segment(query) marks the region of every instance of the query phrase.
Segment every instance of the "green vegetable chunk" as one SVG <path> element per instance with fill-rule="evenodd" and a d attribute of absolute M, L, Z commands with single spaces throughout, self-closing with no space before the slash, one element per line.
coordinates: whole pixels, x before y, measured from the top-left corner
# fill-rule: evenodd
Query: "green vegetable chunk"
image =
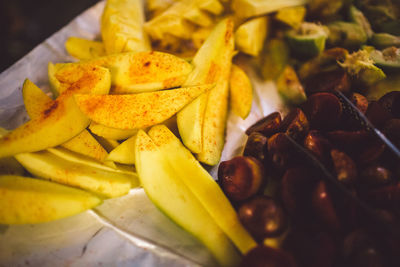
<path fill-rule="evenodd" d="M 375 47 L 379 49 L 382 49 L 393 46 L 398 47 L 400 47 L 400 36 L 397 36 L 386 33 L 376 33 L 374 34 L 373 34 L 370 40 L 370 44 Z"/>
<path fill-rule="evenodd" d="M 327 28 L 318 24 L 307 22 L 303 22 L 298 29 L 294 29 L 288 32 L 286 37 L 289 45 L 291 49 L 297 56 L 302 57 L 313 57 L 318 55 L 324 50 L 325 46 L 325 42 L 328 36 Z"/>
<path fill-rule="evenodd" d="M 393 46 L 385 49 L 381 51 L 377 50 L 371 51 L 370 54 L 371 59 L 375 62 L 376 65 L 380 67 L 386 71 L 400 71 L 400 49 Z"/>
<path fill-rule="evenodd" d="M 337 21 L 331 23 L 327 25 L 329 29 L 329 33 L 328 42 L 331 46 L 338 46 L 343 47 L 347 49 L 355 50 L 359 48 L 366 43 L 368 38 L 366 33 L 363 28 L 359 25 L 355 23 L 346 22 L 342 21 Z"/>
<path fill-rule="evenodd" d="M 345 69 L 348 73 L 362 83 L 368 86 L 373 84 L 387 77 L 384 72 L 373 64 L 374 62 L 370 57 L 369 52 L 365 50 L 360 50 L 346 56 L 345 62 L 339 62 L 339 65 Z"/>
<path fill-rule="evenodd" d="M 283 40 L 279 39 L 272 39 L 267 42 L 265 52 L 262 56 L 261 63 L 261 74 L 265 80 L 276 80 L 284 68 L 287 64 L 289 59 L 289 49 L 287 45 Z"/>

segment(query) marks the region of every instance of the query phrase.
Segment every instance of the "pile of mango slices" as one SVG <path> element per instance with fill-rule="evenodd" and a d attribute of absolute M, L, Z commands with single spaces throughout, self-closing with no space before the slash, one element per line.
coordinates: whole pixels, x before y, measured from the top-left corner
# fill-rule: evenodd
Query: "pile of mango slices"
<path fill-rule="evenodd" d="M 249 115 L 252 102 L 252 85 L 245 72 L 231 61 L 237 50 L 256 57 L 263 47 L 268 25 L 266 17 L 252 17 L 282 8 L 282 4 L 269 3 L 268 7 L 260 0 L 236 0 L 231 3 L 225 0 L 148 0 L 145 8 L 141 0 L 107 0 L 101 19 L 101 41 L 87 40 L 71 36 L 65 43 L 66 51 L 79 61 L 71 63 L 48 63 L 48 73 L 52 94 L 51 98 L 27 78 L 23 85 L 23 100 L 30 120 L 12 131 L 1 130 L 0 150 L 0 224 L 19 224 L 47 222 L 76 214 L 101 204 L 104 199 L 126 195 L 132 187 L 142 186 L 153 203 L 184 229 L 198 238 L 212 253 L 222 266 L 237 265 L 240 254 L 248 251 L 257 244 L 241 225 L 233 208 L 217 184 L 200 163 L 211 165 L 218 165 L 225 141 L 226 120 L 229 109 L 244 119 Z M 286 6 L 305 4 L 300 1 L 287 1 Z"/>

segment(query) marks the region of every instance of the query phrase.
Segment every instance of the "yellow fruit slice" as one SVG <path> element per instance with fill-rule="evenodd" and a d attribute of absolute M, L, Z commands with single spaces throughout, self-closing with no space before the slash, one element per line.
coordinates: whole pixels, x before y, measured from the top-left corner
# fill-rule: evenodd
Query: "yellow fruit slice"
<path fill-rule="evenodd" d="M 31 119 L 39 117 L 43 111 L 44 108 L 52 103 L 54 100 L 43 92 L 41 89 L 28 79 L 27 78 L 24 82 L 22 89 L 22 94 L 25 108 L 28 114 Z"/>
<path fill-rule="evenodd" d="M 73 138 L 66 142 L 60 145 L 74 152 L 78 153 L 94 158 L 98 160 L 103 161 L 107 155 L 107 152 L 87 130 L 83 130 L 82 132 Z M 54 101 L 42 91 L 42 90 L 29 80 L 27 78 L 23 85 L 22 91 L 24 103 L 27 112 L 31 119 L 38 118 L 43 111 L 46 106 L 50 106 Z"/>
<path fill-rule="evenodd" d="M 247 117 L 250 112 L 252 104 L 253 96 L 253 90 L 252 85 L 249 78 L 245 72 L 241 68 L 234 64 L 233 63 L 231 70 L 231 74 L 229 82 L 230 94 L 230 107 L 232 111 L 243 119 Z"/>
<path fill-rule="evenodd" d="M 59 219 L 80 213 L 88 209 L 90 209 L 102 203 L 102 200 L 97 196 L 85 191 L 50 182 L 21 176 L 1 175 L 0 178 L 0 209 L 0 224 L 24 224 L 41 223 Z"/>
<path fill-rule="evenodd" d="M 56 146 L 65 142 L 77 135 L 89 125 L 90 120 L 81 112 L 74 99 L 72 94 L 79 93 L 93 93 L 101 94 L 108 93 L 110 86 L 110 74 L 108 69 L 94 66 L 82 70 L 83 73 L 78 80 L 72 80 L 69 86 L 56 100 L 45 107 L 39 116 L 27 122 L 0 138 L 0 158 L 14 155 L 20 153 L 37 151 Z"/>
<path fill-rule="evenodd" d="M 111 164 L 110 165 L 108 161 L 102 162 L 100 162 L 91 158 L 82 155 L 68 150 L 63 148 L 58 147 L 56 148 L 51 148 L 47 149 L 47 151 L 59 157 L 68 161 L 85 165 L 99 169 L 105 170 L 105 171 L 125 173 L 132 176 L 136 176 L 136 173 L 133 167 L 123 166 L 119 165 Z"/>
<path fill-rule="evenodd" d="M 89 124 L 89 129 L 92 133 L 96 135 L 107 139 L 116 140 L 123 140 L 128 138 L 131 137 L 136 134 L 138 130 L 137 129 L 127 130 L 118 129 L 105 126 L 92 121 L 90 125 Z"/>
<path fill-rule="evenodd" d="M 151 46 L 147 36 L 143 30 L 143 24 L 145 19 L 143 1 L 141 0 L 107 0 L 101 19 L 101 34 L 107 54 L 111 54 L 130 51 L 151 51 Z"/>
<path fill-rule="evenodd" d="M 105 51 L 103 43 L 98 41 L 94 41 L 76 37 L 69 37 L 65 43 L 65 47 L 68 53 L 72 56 L 80 60 L 86 60 L 95 58 L 100 57 L 105 55 Z"/>
<path fill-rule="evenodd" d="M 140 130 L 137 135 L 135 146 L 135 152 L 136 164 L 140 181 L 146 193 L 151 200 L 157 207 L 182 228 L 202 242 L 210 251 L 215 257 L 221 266 L 235 266 L 239 261 L 238 252 L 220 228 L 191 191 L 176 175 L 174 170 L 167 160 L 164 155 L 145 132 Z"/>
<path fill-rule="evenodd" d="M 147 91 L 153 91 L 181 86 L 189 74 L 192 70 L 192 66 L 185 60 L 171 54 L 159 52 L 143 52 L 135 53 L 132 52 L 128 53 L 124 53 L 107 56 L 87 61 L 82 64 L 99 65 L 107 68 L 111 71 L 112 87 L 111 91 L 116 94 L 135 93 Z M 66 72 L 63 67 L 63 76 Z"/>
<path fill-rule="evenodd" d="M 219 186 L 210 175 L 195 158 L 183 145 L 177 137 L 163 125 L 152 127 L 148 134 L 154 143 L 161 152 L 172 168 L 175 174 L 191 191 L 217 224 L 240 250 L 244 254 L 257 245 L 251 236 L 244 228 L 239 220 L 237 213 Z"/>
<path fill-rule="evenodd" d="M 54 64 L 51 62 L 49 62 L 48 65 L 48 77 L 51 91 L 52 91 L 54 97 L 58 97 L 58 96 L 60 92 L 60 82 L 56 79 L 55 74 L 55 73 L 65 65 L 64 63 L 60 63 Z"/>
<path fill-rule="evenodd" d="M 103 125 L 110 127 L 122 129 L 136 129 L 145 128 L 162 122 L 168 119 L 198 96 L 210 89 L 214 85 L 205 85 L 177 89 L 127 95 L 75 95 L 75 99 L 82 112 L 94 121 Z"/>
<path fill-rule="evenodd" d="M 124 173 L 114 172 L 104 170 L 78 163 L 65 160 L 47 151 L 40 151 L 42 152 L 28 153 L 22 153 L 15 156 L 16 159 L 32 174 L 38 177 L 59 183 L 91 191 L 106 197 L 117 197 L 127 194 L 132 186 L 137 186 L 138 184 L 136 179 L 132 176 Z"/>
<path fill-rule="evenodd" d="M 235 44 L 238 50 L 252 56 L 258 56 L 263 49 L 265 40 L 267 36 L 269 22 L 267 15 L 262 17 L 258 17 L 250 20 L 246 22 L 239 26 L 235 33 Z"/>
<path fill-rule="evenodd" d="M 216 85 L 209 93 L 207 97 L 207 105 L 204 114 L 204 120 L 202 130 L 202 151 L 196 155 L 199 161 L 209 165 L 214 165 L 219 162 L 225 141 L 225 134 L 227 114 L 229 90 L 229 80 L 234 49 L 233 22 L 231 19 L 227 19 L 221 22 L 222 26 L 220 26 L 225 34 L 222 44 L 218 44 L 224 48 L 221 52 L 218 57 L 213 63 L 211 68 L 214 72 Z"/>
<path fill-rule="evenodd" d="M 226 68 L 230 69 L 231 59 L 227 62 L 228 58 L 232 57 L 233 51 L 233 42 L 229 41 L 233 38 L 233 23 L 231 19 L 225 19 L 218 24 L 213 30 L 198 51 L 193 59 L 192 63 L 194 67 L 193 71 L 189 75 L 184 84 L 186 86 L 190 86 L 208 83 L 217 83 L 218 81 L 226 78 L 223 73 Z M 195 153 L 201 153 L 203 150 L 203 126 L 205 118 L 205 112 L 208 100 L 207 96 L 203 95 L 188 105 L 177 114 L 177 121 L 179 132 L 186 147 Z M 228 87 L 224 88 L 221 83 L 217 90 L 216 86 L 212 91 L 220 92 L 222 89 L 222 95 L 227 99 L 219 99 L 214 108 L 218 109 L 222 112 L 221 116 L 225 116 L 226 111 L 223 109 L 227 107 Z M 229 54 L 228 57 L 224 56 Z"/>
<path fill-rule="evenodd" d="M 108 160 L 124 164 L 135 164 L 134 144 L 135 142 L 136 135 L 132 137 L 131 137 L 112 150 L 109 154 L 107 158 L 107 160 Z"/>

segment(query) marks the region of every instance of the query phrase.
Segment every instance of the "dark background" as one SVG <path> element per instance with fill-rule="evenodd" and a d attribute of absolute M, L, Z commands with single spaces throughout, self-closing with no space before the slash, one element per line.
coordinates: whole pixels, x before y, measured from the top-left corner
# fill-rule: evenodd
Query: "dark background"
<path fill-rule="evenodd" d="M 0 0 L 0 73 L 14 63 L 47 38 L 60 29 L 75 17 L 88 8 L 98 2 L 98 0 L 4 0 Z"/>

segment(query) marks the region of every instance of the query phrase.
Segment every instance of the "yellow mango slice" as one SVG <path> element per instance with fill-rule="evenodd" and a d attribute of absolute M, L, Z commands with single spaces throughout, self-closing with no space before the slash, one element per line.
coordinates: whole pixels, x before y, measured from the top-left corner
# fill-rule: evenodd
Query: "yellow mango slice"
<path fill-rule="evenodd" d="M 181 1 L 178 1 L 174 3 L 167 9 L 162 13 L 152 19 L 148 21 L 144 24 L 144 28 L 151 38 L 157 40 L 162 40 L 166 33 L 172 34 L 173 36 L 178 37 L 184 39 L 190 39 L 191 33 L 195 30 L 195 25 L 187 21 L 182 17 L 190 10 L 195 8 L 194 1 L 185 0 Z"/>
<path fill-rule="evenodd" d="M 225 141 L 225 134 L 227 114 L 229 90 L 229 80 L 234 49 L 233 21 L 227 18 L 225 21 L 221 22 L 224 34 L 223 43 L 219 44 L 224 48 L 219 56 L 212 63 L 211 67 L 216 85 L 209 93 L 207 97 L 207 104 L 204 113 L 204 120 L 202 128 L 202 151 L 196 155 L 199 161 L 209 165 L 214 165 L 219 162 Z"/>
<path fill-rule="evenodd" d="M 82 132 L 75 137 L 64 143 L 60 145 L 74 152 L 82 154 L 87 156 L 92 157 L 98 160 L 103 161 L 107 155 L 107 152 L 87 130 L 83 130 Z M 22 93 L 25 107 L 30 118 L 37 118 L 43 112 L 43 108 L 49 105 L 54 101 L 42 91 L 42 90 L 29 80 L 28 79 L 23 83 Z"/>
<path fill-rule="evenodd" d="M 100 161 L 104 161 L 108 155 L 107 151 L 87 130 L 83 130 L 80 134 L 66 142 L 60 145 L 63 147 L 74 152 L 93 158 Z"/>
<path fill-rule="evenodd" d="M 60 147 L 55 148 L 50 148 L 46 150 L 58 157 L 66 160 L 72 162 L 85 165 L 99 169 L 107 171 L 114 172 L 125 173 L 132 176 L 136 176 L 136 173 L 133 167 L 121 166 L 122 165 L 111 164 L 107 161 L 103 162 L 100 162 L 91 158 L 82 155 Z"/>
<path fill-rule="evenodd" d="M 56 79 L 55 74 L 57 71 L 65 65 L 64 63 L 52 64 L 54 63 L 50 62 L 48 64 L 48 76 L 51 92 L 52 92 L 54 97 L 58 97 L 60 89 L 60 82 Z"/>
<path fill-rule="evenodd" d="M 183 18 L 184 18 L 193 23 L 203 27 L 207 27 L 212 25 L 213 24 L 213 20 L 212 17 L 205 12 L 197 8 L 194 8 L 189 10 L 183 14 Z"/>
<path fill-rule="evenodd" d="M 169 88 L 177 87 L 183 84 L 188 75 L 192 70 L 192 66 L 185 60 L 168 53 L 156 52 L 142 52 L 136 53 L 133 52 L 129 53 L 116 54 L 87 61 L 84 64 L 100 65 L 109 69 L 111 73 L 112 83 L 112 93 L 119 94 L 134 93 L 148 91 L 154 91 Z M 62 69 L 65 75 L 65 68 Z"/>
<path fill-rule="evenodd" d="M 131 137 L 112 150 L 109 154 L 107 158 L 107 160 L 108 160 L 124 164 L 135 164 L 134 144 L 135 142 L 136 135 Z"/>
<path fill-rule="evenodd" d="M 232 63 L 231 73 L 229 82 L 230 94 L 230 107 L 232 111 L 243 119 L 247 117 L 250 112 L 252 104 L 253 96 L 253 90 L 251 82 L 249 78 L 245 72 L 238 66 Z"/>
<path fill-rule="evenodd" d="M 230 67 L 230 58 L 228 63 L 224 55 L 229 54 L 231 58 L 233 51 L 233 42 L 230 42 L 233 36 L 233 23 L 231 19 L 225 19 L 218 24 L 213 30 L 198 51 L 193 59 L 192 63 L 194 67 L 193 71 L 189 75 L 184 84 L 186 86 L 190 86 L 208 83 L 215 83 L 219 80 L 225 79 L 224 75 L 221 75 L 221 71 Z M 206 95 L 202 95 L 183 109 L 177 115 L 177 121 L 179 132 L 185 146 L 195 153 L 200 153 L 203 149 L 203 126 L 208 98 Z M 227 106 L 227 99 L 228 93 L 227 88 L 220 87 L 226 96 L 226 100 L 216 103 L 215 108 L 222 107 L 222 116 L 226 116 L 223 106 Z M 211 91 L 221 91 L 215 88 Z"/>
<path fill-rule="evenodd" d="M 224 10 L 224 8 L 222 4 L 217 0 L 198 0 L 196 1 L 199 8 L 205 11 L 207 11 L 215 15 L 220 15 Z"/>
<path fill-rule="evenodd" d="M 128 138 L 131 137 L 136 134 L 138 130 L 137 129 L 127 130 L 118 129 L 105 126 L 92 121 L 90 125 L 89 124 L 89 129 L 92 133 L 96 135 L 107 139 L 116 140 L 123 140 Z"/>
<path fill-rule="evenodd" d="M 15 156 L 16 159 L 32 174 L 38 177 L 59 183 L 91 191 L 106 197 L 117 197 L 127 194 L 132 186 L 137 186 L 138 184 L 136 179 L 132 176 L 124 173 L 107 171 L 105 170 L 82 164 L 65 160 L 47 151 L 39 151 L 41 152 L 29 153 L 22 153 Z"/>
<path fill-rule="evenodd" d="M 307 11 L 305 6 L 297 6 L 293 7 L 290 7 L 281 9 L 276 13 L 275 18 L 276 19 L 292 27 L 293 28 L 298 28 L 304 20 Z"/>
<path fill-rule="evenodd" d="M 118 145 L 119 147 L 119 142 L 116 140 L 106 138 L 99 136 L 95 136 L 96 140 L 104 147 L 107 152 L 109 152 L 116 148 Z"/>
<path fill-rule="evenodd" d="M 265 16 L 259 17 L 249 20 L 238 27 L 235 33 L 235 44 L 239 51 L 240 51 L 253 56 L 258 56 L 263 49 L 265 40 L 267 36 L 268 28 L 268 18 Z"/>
<path fill-rule="evenodd" d="M 261 0 L 232 0 L 231 8 L 238 17 L 247 18 L 260 15 L 271 13 L 287 7 L 299 6 L 307 4 L 310 1 L 306 0 L 267 0 L 269 1 Z"/>
<path fill-rule="evenodd" d="M 37 179 L 19 176 L 5 175 L 0 175 L 0 207 L 0 224 L 26 224 L 41 223 L 55 220 L 74 215 L 96 206 L 102 203 L 101 199 L 95 195 L 85 191 L 50 182 Z"/>
<path fill-rule="evenodd" d="M 52 104 L 54 100 L 43 92 L 41 89 L 28 79 L 26 79 L 22 87 L 22 94 L 25 108 L 28 114 L 31 119 L 39 117 L 42 114 L 44 107 L 51 105 Z"/>
<path fill-rule="evenodd" d="M 219 186 L 210 175 L 193 156 L 190 151 L 186 149 L 177 137 L 163 125 L 159 125 L 151 128 L 148 134 L 154 143 L 173 169 L 175 176 L 179 178 L 191 191 L 200 202 L 217 224 L 240 250 L 244 254 L 257 245 L 251 236 L 244 228 L 239 220 L 237 213 Z"/>
<path fill-rule="evenodd" d="M 163 11 L 173 4 L 176 0 L 148 0 L 147 2 L 146 0 L 147 7 L 149 11 Z"/>
<path fill-rule="evenodd" d="M 105 51 L 103 43 L 98 41 L 89 40 L 81 38 L 75 37 L 69 37 L 65 43 L 65 47 L 68 53 L 72 56 L 80 60 L 86 60 L 95 58 L 100 57 L 105 55 Z"/>
<path fill-rule="evenodd" d="M 75 136 L 85 129 L 89 124 L 90 120 L 81 112 L 73 97 L 74 93 L 84 93 L 103 94 L 108 93 L 110 86 L 110 74 L 108 70 L 100 67 L 93 66 L 89 68 L 82 67 L 82 76 L 77 80 L 71 80 L 68 89 L 61 93 L 59 97 L 54 101 L 45 106 L 43 110 L 39 116 L 30 120 L 7 134 L 0 139 L 0 158 L 14 155 L 20 153 L 37 151 L 62 144 Z"/>
<path fill-rule="evenodd" d="M 133 51 L 137 52 L 142 51 L 151 51 L 151 45 L 147 36 L 143 30 L 143 26 L 145 18 L 143 2 L 142 0 L 107 0 L 101 19 L 101 34 L 107 54 L 111 54 L 123 52 Z"/>
<path fill-rule="evenodd" d="M 103 125 L 110 127 L 122 129 L 132 129 L 145 128 L 162 122 L 168 119 L 198 96 L 205 92 L 213 87 L 213 85 L 204 85 L 177 89 L 127 95 L 75 95 L 75 99 L 82 112 L 94 121 Z"/>
<path fill-rule="evenodd" d="M 157 207 L 177 224 L 204 244 L 214 256 L 221 266 L 235 266 L 239 261 L 239 256 L 237 251 L 228 238 L 189 188 L 176 175 L 174 170 L 164 155 L 145 132 L 141 130 L 138 133 L 135 144 L 135 152 L 136 164 L 140 181 L 146 193 L 151 200 Z"/>

